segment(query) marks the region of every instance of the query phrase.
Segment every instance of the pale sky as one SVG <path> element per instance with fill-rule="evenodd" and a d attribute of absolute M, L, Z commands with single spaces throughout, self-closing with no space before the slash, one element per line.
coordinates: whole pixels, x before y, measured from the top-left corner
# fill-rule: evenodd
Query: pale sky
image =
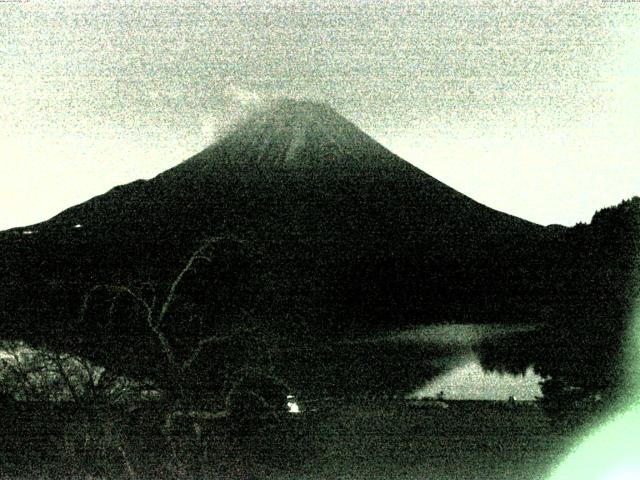
<path fill-rule="evenodd" d="M 640 25 L 640 2 L 603 1 L 583 2 L 362 2 L 170 2 L 162 1 L 48 2 L 34 0 L 0 3 L 0 229 L 36 223 L 119 184 L 156 175 L 205 147 L 244 110 L 264 98 L 285 96 L 325 101 L 387 147 L 444 182 L 484 204 L 541 224 L 587 222 L 595 210 L 640 193 Z"/>

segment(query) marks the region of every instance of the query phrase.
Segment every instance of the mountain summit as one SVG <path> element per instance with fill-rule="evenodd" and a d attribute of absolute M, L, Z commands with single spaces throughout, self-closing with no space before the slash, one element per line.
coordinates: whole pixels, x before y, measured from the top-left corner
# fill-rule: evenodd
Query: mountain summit
<path fill-rule="evenodd" d="M 206 261 L 197 264 L 173 294 L 177 302 L 160 328 L 178 352 L 211 335 L 226 336 L 249 329 L 275 352 L 307 351 L 314 345 L 328 345 L 348 338 L 433 323 L 542 323 L 578 315 L 576 310 L 613 284 L 579 283 L 575 278 L 602 278 L 593 262 L 574 256 L 573 245 L 590 243 L 591 230 L 575 234 L 565 229 L 548 229 L 483 206 L 397 157 L 331 108 L 317 103 L 283 100 L 249 116 L 221 140 L 186 161 L 152 179 L 120 186 L 30 228 L 30 236 L 17 229 L 0 234 L 0 267 L 5 283 L 0 335 L 77 353 L 135 376 L 159 378 L 164 358 L 138 306 L 125 302 L 115 316 L 108 297 L 95 298 L 85 322 L 76 321 L 85 295 L 99 286 L 122 285 L 150 304 L 167 296 L 172 283 L 194 253 L 207 244 Z M 199 369 L 200 378 L 218 379 L 212 367 L 227 364 L 230 347 L 222 350 L 210 346 Z"/>
<path fill-rule="evenodd" d="M 262 256 L 254 280 L 262 274 L 270 279 L 260 289 L 262 315 L 266 318 L 283 315 L 304 317 L 304 324 L 328 330 L 370 329 L 379 324 L 420 322 L 427 315 L 439 321 L 457 319 L 459 307 L 434 299 L 468 286 L 467 300 L 485 290 L 479 277 L 509 260 L 504 251 L 518 252 L 520 239 L 539 235 L 544 228 L 484 206 L 455 191 L 387 150 L 327 105 L 304 101 L 280 100 L 249 116 L 215 144 L 154 178 L 121 186 L 65 211 L 45 222 L 28 228 L 38 233 L 30 236 L 2 236 L 17 249 L 29 248 L 35 265 L 16 268 L 29 270 L 40 262 L 52 269 L 43 276 L 54 276 L 61 285 L 86 281 L 85 290 L 98 283 L 147 281 L 165 283 L 203 242 L 212 237 L 239 239 Z M 441 275 L 460 277 L 462 284 L 436 285 Z M 70 275 L 54 267 L 66 263 Z M 68 301 L 71 311 L 78 306 L 78 299 Z M 498 259 L 496 247 L 503 252 Z"/>
<path fill-rule="evenodd" d="M 530 223 L 485 207 L 447 186 L 393 154 L 327 105 L 304 101 L 285 99 L 272 102 L 269 106 L 250 115 L 219 141 L 173 168 L 148 181 L 139 181 L 119 187 L 69 210 L 40 225 L 39 229 L 58 224 L 93 225 L 97 228 L 123 228 L 148 230 L 148 221 L 171 212 L 170 218 L 160 218 L 154 223 L 213 232 L 223 223 L 240 237 L 245 237 L 242 224 L 259 222 L 251 228 L 264 231 L 264 215 L 280 219 L 289 227 L 324 229 L 322 212 L 326 210 L 332 218 L 338 210 L 344 215 L 364 218 L 375 211 L 375 215 L 389 218 L 388 226 L 394 228 L 401 222 L 403 231 L 428 233 L 442 229 L 485 231 L 508 230 L 527 231 L 538 227 Z M 307 225 L 298 224 L 303 218 Z M 181 222 L 188 217 L 188 225 Z"/>
<path fill-rule="evenodd" d="M 350 122 L 327 105 L 312 102 L 281 99 L 250 115 L 212 148 L 204 151 L 211 153 L 223 152 L 222 158 L 232 161 L 248 161 L 267 168 L 277 167 L 297 169 L 310 168 L 336 168 L 336 162 L 350 160 L 349 168 L 353 168 L 368 158 L 388 153 L 385 149 Z M 380 168 L 380 162 L 371 162 L 368 166 L 372 168 Z"/>

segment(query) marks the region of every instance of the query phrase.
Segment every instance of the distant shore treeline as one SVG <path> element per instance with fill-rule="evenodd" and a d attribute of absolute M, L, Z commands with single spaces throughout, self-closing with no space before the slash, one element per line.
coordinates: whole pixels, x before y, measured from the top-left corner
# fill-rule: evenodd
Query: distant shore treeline
<path fill-rule="evenodd" d="M 528 366 L 534 365 L 538 374 L 564 380 L 568 385 L 582 388 L 589 392 L 606 392 L 615 394 L 625 368 L 623 353 L 623 342 L 631 327 L 633 305 L 640 294 L 640 197 L 636 197 L 596 212 L 590 224 L 581 223 L 563 231 L 554 239 L 549 251 L 554 253 L 549 259 L 552 273 L 547 292 L 548 306 L 540 306 L 548 315 L 539 331 L 523 333 L 512 337 L 505 343 L 482 346 L 480 359 L 486 368 L 516 373 L 524 372 Z"/>
<path fill-rule="evenodd" d="M 591 223 L 570 227 L 543 227 L 485 207 L 398 158 L 331 109 L 308 102 L 287 101 L 251 119 L 217 143 L 153 179 L 117 187 L 38 225 L 0 233 L 0 338 L 17 340 L 80 356 L 134 378 L 183 379 L 198 390 L 217 389 L 233 371 L 249 364 L 274 365 L 279 357 L 300 366 L 306 381 L 332 382 L 354 389 L 367 387 L 328 353 L 341 341 L 422 325 L 447 323 L 526 324 L 541 326 L 538 332 L 503 345 L 487 345 L 482 354 L 485 365 L 515 371 L 533 363 L 542 375 L 568 376 L 593 389 L 609 388 L 619 377 L 621 337 L 625 332 L 636 285 L 640 198 L 596 212 Z M 372 365 L 369 385 L 391 390 L 420 382 L 431 368 L 431 352 L 385 352 L 373 350 L 361 353 Z M 177 374 L 177 363 L 190 365 L 190 374 Z"/>

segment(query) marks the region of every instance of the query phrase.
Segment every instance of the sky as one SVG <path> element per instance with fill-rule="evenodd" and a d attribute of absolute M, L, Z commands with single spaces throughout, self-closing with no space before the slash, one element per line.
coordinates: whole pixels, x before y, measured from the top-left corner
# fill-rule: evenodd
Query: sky
<path fill-rule="evenodd" d="M 640 193 L 640 15 L 640 2 L 598 0 L 591 2 L 411 2 L 369 1 L 348 2 L 262 1 L 177 2 L 155 1 L 29 1 L 0 1 L 0 229 L 36 223 L 122 183 L 153 176 L 181 162 L 214 141 L 247 110 L 266 99 L 284 96 L 328 103 L 392 151 L 456 189 L 489 206 L 541 224 L 588 222 L 595 211 Z"/>

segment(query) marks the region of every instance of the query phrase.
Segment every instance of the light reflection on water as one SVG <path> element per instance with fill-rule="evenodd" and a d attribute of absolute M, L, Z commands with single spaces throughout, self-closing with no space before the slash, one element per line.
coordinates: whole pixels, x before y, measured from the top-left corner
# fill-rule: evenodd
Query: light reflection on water
<path fill-rule="evenodd" d="M 473 347 L 485 341 L 497 341 L 516 334 L 534 331 L 537 327 L 529 325 L 491 325 L 469 324 L 451 324 L 449 325 L 431 325 L 405 330 L 387 335 L 385 340 L 399 342 L 430 344 L 457 347 Z"/>
<path fill-rule="evenodd" d="M 442 394 L 449 399 L 507 400 L 510 396 L 520 400 L 532 400 L 542 395 L 539 383 L 544 379 L 536 374 L 531 366 L 523 375 L 516 375 L 485 371 L 473 350 L 484 343 L 499 344 L 518 334 L 534 331 L 536 327 L 529 325 L 440 324 L 425 326 L 393 332 L 377 337 L 366 339 L 365 342 L 382 342 L 394 344 L 421 345 L 428 347 L 436 347 L 449 353 L 448 355 L 434 357 L 431 361 L 431 365 L 444 372 L 435 378 L 430 380 L 422 387 L 410 394 L 408 398 L 438 397 Z"/>
<path fill-rule="evenodd" d="M 460 359 L 457 365 L 450 370 L 430 381 L 424 386 L 411 394 L 409 398 L 433 398 L 443 394 L 445 399 L 466 400 L 506 400 L 512 396 L 517 400 L 532 400 L 542 395 L 539 383 L 543 379 L 530 368 L 522 376 L 496 372 L 490 372 L 483 370 L 477 357 L 473 354 L 467 354 Z"/>
<path fill-rule="evenodd" d="M 534 331 L 537 327 L 524 324 L 516 325 L 451 324 L 435 324 L 388 332 L 382 335 L 367 337 L 341 342 L 343 344 L 357 344 L 383 342 L 430 345 L 454 348 L 468 348 L 479 345 L 482 341 L 497 341 L 516 334 Z"/>

